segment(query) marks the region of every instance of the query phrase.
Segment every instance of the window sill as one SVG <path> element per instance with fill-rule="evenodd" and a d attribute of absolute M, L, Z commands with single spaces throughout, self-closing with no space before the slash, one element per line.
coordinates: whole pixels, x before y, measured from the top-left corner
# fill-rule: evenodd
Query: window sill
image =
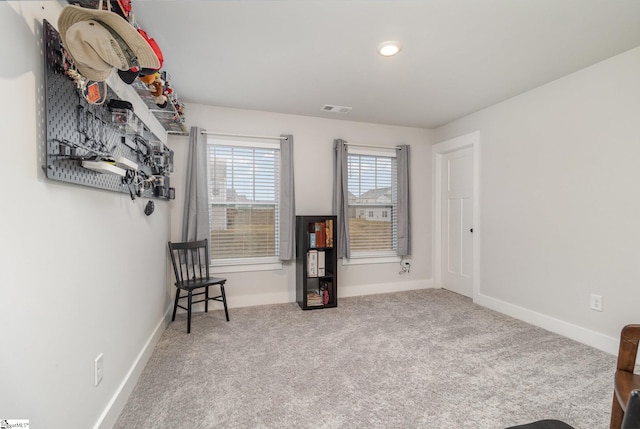
<path fill-rule="evenodd" d="M 240 264 L 228 265 L 210 266 L 211 274 L 219 274 L 239 272 L 269 271 L 274 270 L 282 270 L 282 262 L 270 262 L 268 263 L 260 263 Z"/>
<path fill-rule="evenodd" d="M 384 257 L 353 257 L 350 259 L 342 259 L 342 265 L 346 266 L 347 265 L 377 264 L 384 263 L 399 263 L 401 260 L 401 258 L 397 256 L 386 256 Z"/>

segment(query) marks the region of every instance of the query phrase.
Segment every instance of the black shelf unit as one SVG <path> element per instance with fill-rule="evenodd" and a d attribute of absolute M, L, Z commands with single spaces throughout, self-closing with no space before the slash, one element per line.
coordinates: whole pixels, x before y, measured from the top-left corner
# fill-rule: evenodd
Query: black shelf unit
<path fill-rule="evenodd" d="M 336 238 L 336 216 L 329 215 L 305 216 L 296 216 L 296 301 L 303 310 L 308 310 L 337 307 L 337 255 L 334 247 L 337 243 Z M 315 264 L 315 272 L 313 268 Z"/>

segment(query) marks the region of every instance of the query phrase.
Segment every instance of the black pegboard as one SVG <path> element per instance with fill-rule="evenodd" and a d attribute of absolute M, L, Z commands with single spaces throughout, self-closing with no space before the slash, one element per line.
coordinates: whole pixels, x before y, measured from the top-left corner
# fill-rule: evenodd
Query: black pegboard
<path fill-rule="evenodd" d="M 112 113 L 105 104 L 91 104 L 85 99 L 75 83 L 65 72 L 65 53 L 58 32 L 48 21 L 43 20 L 43 29 L 45 64 L 46 124 L 46 174 L 49 179 L 113 191 L 129 193 L 139 197 L 168 199 L 173 193 L 169 186 L 169 174 L 172 169 L 173 153 L 144 125 L 137 126 L 138 133 L 127 133 L 112 121 Z M 126 179 L 116 174 L 98 172 L 82 167 L 83 160 L 97 160 L 112 159 L 116 157 L 123 157 L 137 164 L 137 169 L 129 169 Z M 106 101 L 119 98 L 107 85 Z"/>

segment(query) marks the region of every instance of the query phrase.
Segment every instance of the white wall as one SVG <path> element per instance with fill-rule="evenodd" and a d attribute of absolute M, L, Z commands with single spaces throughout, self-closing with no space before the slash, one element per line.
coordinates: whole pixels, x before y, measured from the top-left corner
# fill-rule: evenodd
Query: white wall
<path fill-rule="evenodd" d="M 475 230 L 481 235 L 481 303 L 615 353 L 622 325 L 640 322 L 640 110 L 640 47 L 607 60 L 435 130 L 435 141 L 439 142 L 474 131 L 479 130 L 481 139 L 480 224 Z M 589 310 L 589 297 L 592 292 L 603 296 L 604 312 Z"/>
<path fill-rule="evenodd" d="M 413 264 L 410 274 L 399 275 L 400 267 L 398 263 L 388 263 L 372 265 L 339 266 L 339 297 L 430 287 L 432 283 L 431 254 L 431 142 L 430 130 L 350 122 L 346 121 L 188 104 L 185 109 L 188 127 L 197 126 L 216 132 L 239 134 L 278 136 L 282 134 L 294 134 L 294 164 L 297 214 L 331 214 L 333 173 L 332 162 L 333 140 L 340 137 L 355 143 L 392 146 L 398 144 L 411 144 L 411 177 L 413 234 Z M 235 307 L 295 301 L 295 263 L 286 263 L 282 270 L 241 273 L 224 273 L 228 280 L 227 296 L 229 305 Z M 188 147 L 188 137 L 169 136 L 169 145 L 174 149 L 176 173 L 172 176 L 172 184 L 176 189 L 177 198 L 172 213 L 172 238 L 176 240 L 180 238 L 182 215 L 184 180 Z"/>
<path fill-rule="evenodd" d="M 157 201 L 155 213 L 147 218 L 143 213 L 145 200 L 130 201 L 129 195 L 49 181 L 42 172 L 45 133 L 42 37 L 42 18 L 55 24 L 63 2 L 34 2 L 0 2 L 0 52 L 3 58 L 0 70 L 0 91 L 3 97 L 0 112 L 2 150 L 0 230 L 2 261 L 0 272 L 1 305 L 0 318 L 0 418 L 29 419 L 33 427 L 86 429 L 103 420 L 102 414 L 115 402 L 111 413 L 104 416 L 104 427 L 117 415 L 130 385 L 123 385 L 129 372 L 139 370 L 144 363 L 147 342 L 163 331 L 164 309 L 168 307 L 169 293 L 166 265 L 171 203 Z M 94 388 L 94 358 L 104 353 L 104 380 Z M 126 394 L 116 398 L 122 387 Z"/>

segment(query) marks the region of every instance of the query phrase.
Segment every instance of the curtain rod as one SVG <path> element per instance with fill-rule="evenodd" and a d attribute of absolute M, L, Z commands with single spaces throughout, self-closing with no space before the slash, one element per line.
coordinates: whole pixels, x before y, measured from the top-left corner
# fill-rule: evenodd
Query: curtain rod
<path fill-rule="evenodd" d="M 399 146 L 382 146 L 370 145 L 360 144 L 345 142 L 345 145 L 349 146 L 362 147 L 368 148 L 383 149 L 398 149 L 401 147 Z"/>
<path fill-rule="evenodd" d="M 270 136 L 250 135 L 234 134 L 214 132 L 207 132 L 206 130 L 202 130 L 200 134 L 207 135 L 211 135 L 231 137 L 247 138 L 266 139 L 270 139 L 281 140 L 285 138 L 286 137 L 278 136 Z"/>

